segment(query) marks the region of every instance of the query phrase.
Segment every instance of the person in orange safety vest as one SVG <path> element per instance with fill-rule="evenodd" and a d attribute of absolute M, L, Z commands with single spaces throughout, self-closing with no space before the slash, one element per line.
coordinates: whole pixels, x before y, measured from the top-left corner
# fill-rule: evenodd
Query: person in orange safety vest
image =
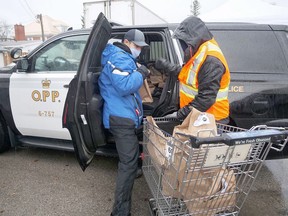
<path fill-rule="evenodd" d="M 228 124 L 229 122 L 229 109 L 228 92 L 230 81 L 230 73 L 228 65 L 224 56 L 219 46 L 210 31 L 202 20 L 194 16 L 190 16 L 180 23 L 174 32 L 172 37 L 178 39 L 184 53 L 184 63 L 183 67 L 171 63 L 164 59 L 158 59 L 155 64 L 155 69 L 163 70 L 167 73 L 178 75 L 180 91 L 180 109 L 174 113 L 167 116 L 172 117 L 176 117 L 183 120 L 190 112 L 193 107 L 202 112 L 207 112 L 213 114 L 217 122 Z"/>

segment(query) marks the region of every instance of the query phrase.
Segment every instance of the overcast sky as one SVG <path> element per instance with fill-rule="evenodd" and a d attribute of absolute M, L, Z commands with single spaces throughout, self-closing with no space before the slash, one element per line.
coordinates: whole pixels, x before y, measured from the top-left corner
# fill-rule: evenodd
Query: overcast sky
<path fill-rule="evenodd" d="M 81 28 L 81 15 L 83 15 L 83 2 L 88 2 L 92 0 L 1 0 L 0 15 L 0 21 L 4 21 L 7 25 L 22 24 L 27 24 L 34 21 L 34 17 L 38 14 L 47 15 L 55 19 L 60 20 L 75 28 Z M 180 22 L 189 15 L 190 7 L 192 0 L 137 0 L 142 4 L 164 19 L 168 22 Z M 227 2 L 232 0 L 198 0 L 201 6 L 200 11 L 201 14 L 206 14 L 218 7 L 220 7 Z M 288 0 L 260 0 L 271 4 L 288 7 Z M 248 4 L 246 10 L 255 10 L 255 8 L 250 8 Z M 96 19 L 98 14 L 94 14 Z"/>

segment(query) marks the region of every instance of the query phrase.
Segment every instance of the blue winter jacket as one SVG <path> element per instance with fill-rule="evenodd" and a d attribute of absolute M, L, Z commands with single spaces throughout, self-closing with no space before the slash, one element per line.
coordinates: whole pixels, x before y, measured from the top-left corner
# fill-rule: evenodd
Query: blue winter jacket
<path fill-rule="evenodd" d="M 111 44 L 107 44 L 102 54 L 101 64 L 103 68 L 98 82 L 99 84 L 101 96 L 102 96 L 104 100 L 103 115 L 103 122 L 105 128 L 110 128 L 109 121 L 109 117 L 112 116 L 122 117 L 132 119 L 135 123 L 135 128 L 137 128 L 141 123 L 143 116 L 143 112 L 142 101 L 139 94 L 139 90 L 143 83 L 143 78 L 140 72 L 136 71 L 137 68 L 136 63 L 134 58 L 131 54 L 116 46 Z"/>

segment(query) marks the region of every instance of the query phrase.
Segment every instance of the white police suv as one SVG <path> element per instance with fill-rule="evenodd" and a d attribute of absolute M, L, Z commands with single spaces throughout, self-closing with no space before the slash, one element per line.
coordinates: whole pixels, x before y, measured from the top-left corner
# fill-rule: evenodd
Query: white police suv
<path fill-rule="evenodd" d="M 149 47 L 143 49 L 138 59 L 139 63 L 144 64 L 151 69 L 150 86 L 154 102 L 144 103 L 144 115 L 163 116 L 179 109 L 179 97 L 177 77 L 163 75 L 152 66 L 157 58 L 165 58 L 176 64 L 182 64 L 183 54 L 176 39 L 171 39 L 171 34 L 176 27 L 175 24 L 136 26 L 112 26 L 101 13 L 92 29 L 73 30 L 60 34 L 49 39 L 24 57 L 17 59 L 16 65 L 0 69 L 0 153 L 11 147 L 24 145 L 75 151 L 82 169 L 86 168 L 91 161 L 95 153 L 102 154 L 115 154 L 115 150 L 112 137 L 102 126 L 102 106 L 103 102 L 97 86 L 97 81 L 101 71 L 101 53 L 107 42 L 120 41 L 128 30 L 132 28 L 137 28 L 144 32 Z M 288 26 L 276 25 L 268 25 L 225 23 L 213 23 L 207 25 L 220 45 L 229 65 L 231 73 L 231 82 L 229 91 L 230 109 L 230 123 L 236 126 L 247 128 L 257 124 L 264 124 L 288 127 L 288 30 Z M 10 54 L 15 58 L 21 56 L 21 49 L 13 49 Z"/>

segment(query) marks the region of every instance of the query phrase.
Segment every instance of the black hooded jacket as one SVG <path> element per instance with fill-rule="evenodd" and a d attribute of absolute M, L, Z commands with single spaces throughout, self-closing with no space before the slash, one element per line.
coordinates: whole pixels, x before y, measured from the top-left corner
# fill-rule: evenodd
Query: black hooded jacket
<path fill-rule="evenodd" d="M 225 71 L 225 67 L 219 59 L 213 56 L 207 56 L 207 57 L 200 69 L 198 76 L 198 94 L 192 102 L 181 110 L 180 111 L 184 115 L 181 117 L 185 117 L 189 114 L 190 110 L 187 106 L 191 106 L 203 112 L 207 111 L 216 101 L 217 94 L 220 88 L 220 82 L 223 75 Z M 208 29 L 204 22 L 200 19 L 192 16 L 187 18 L 182 22 L 178 26 L 173 35 L 173 37 L 184 41 L 188 45 L 192 46 L 193 55 L 197 52 L 200 46 L 205 42 L 212 39 L 213 37 L 212 33 Z"/>

